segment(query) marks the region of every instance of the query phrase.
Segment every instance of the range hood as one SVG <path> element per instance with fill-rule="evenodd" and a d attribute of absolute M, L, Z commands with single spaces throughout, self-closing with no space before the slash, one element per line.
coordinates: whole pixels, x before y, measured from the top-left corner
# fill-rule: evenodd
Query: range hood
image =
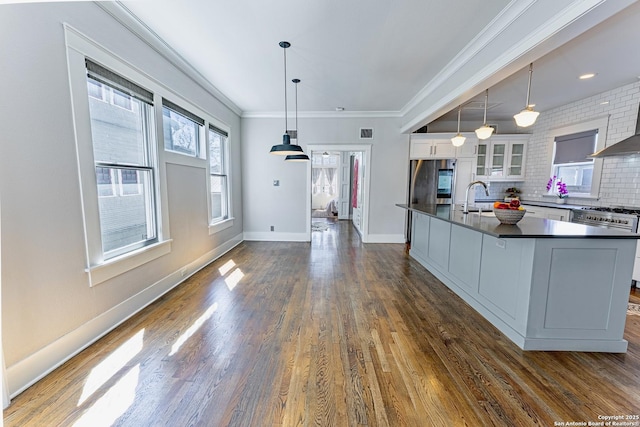
<path fill-rule="evenodd" d="M 615 156 L 623 156 L 636 154 L 640 154 L 640 107 L 639 107 L 635 133 L 634 135 L 605 148 L 589 156 L 593 158 L 599 158 Z"/>

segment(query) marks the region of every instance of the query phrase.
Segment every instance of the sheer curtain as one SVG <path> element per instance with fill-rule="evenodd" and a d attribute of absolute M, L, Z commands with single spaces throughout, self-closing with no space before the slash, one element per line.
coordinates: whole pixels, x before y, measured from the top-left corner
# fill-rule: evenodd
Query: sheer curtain
<path fill-rule="evenodd" d="M 331 195 L 335 195 L 334 185 L 334 181 L 337 170 L 338 169 L 332 168 L 325 168 L 324 171 L 327 178 L 328 183 L 329 187 L 329 192 L 327 192 Z"/>
<path fill-rule="evenodd" d="M 317 194 L 320 192 L 320 188 L 323 169 L 319 168 L 313 168 L 312 171 L 312 178 L 313 194 Z"/>

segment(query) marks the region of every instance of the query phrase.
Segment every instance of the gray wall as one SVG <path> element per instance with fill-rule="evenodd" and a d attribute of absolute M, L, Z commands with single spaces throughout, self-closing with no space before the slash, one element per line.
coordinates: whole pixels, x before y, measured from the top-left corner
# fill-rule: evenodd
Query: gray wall
<path fill-rule="evenodd" d="M 404 211 L 394 205 L 406 202 L 408 163 L 409 136 L 399 132 L 400 120 L 392 118 L 298 118 L 300 143 L 307 153 L 307 145 L 337 144 L 337 151 L 340 145 L 371 144 L 371 182 L 369 206 L 369 234 L 373 241 L 403 242 L 404 224 Z M 306 210 L 311 201 L 307 199 L 307 173 L 308 163 L 287 163 L 282 157 L 268 154 L 272 145 L 279 144 L 282 139 L 284 119 L 243 118 L 242 123 L 243 145 L 242 144 L 244 227 L 245 234 L 268 232 L 270 224 L 275 226 L 274 240 L 288 240 L 281 236 L 287 233 L 304 233 L 306 225 L 311 220 L 306 215 Z M 359 140 L 359 128 L 374 128 L 374 140 Z M 274 187 L 272 180 L 280 180 L 280 187 Z"/>
<path fill-rule="evenodd" d="M 81 331 L 102 331 L 125 318 L 138 308 L 141 296 L 160 281 L 169 287 L 183 279 L 176 272 L 242 236 L 242 209 L 239 117 L 92 2 L 11 5 L 3 5 L 0 15 L 0 49 L 4 58 L 0 73 L 3 102 L 0 113 L 1 142 L 0 171 L 0 192 L 2 199 L 2 333 L 10 390 L 14 392 L 39 376 L 76 350 L 78 340 L 92 341 L 98 332 L 91 332 L 75 341 L 69 339 Z M 235 221 L 232 227 L 210 236 L 208 232 L 205 170 L 176 164 L 167 164 L 167 191 L 172 249 L 171 253 L 94 287 L 89 287 L 85 262 L 85 244 L 63 23 L 69 24 L 121 58 L 230 127 L 232 181 Z M 96 325 L 97 319 L 106 319 L 104 324 Z M 129 304 L 136 297 L 136 304 Z"/>

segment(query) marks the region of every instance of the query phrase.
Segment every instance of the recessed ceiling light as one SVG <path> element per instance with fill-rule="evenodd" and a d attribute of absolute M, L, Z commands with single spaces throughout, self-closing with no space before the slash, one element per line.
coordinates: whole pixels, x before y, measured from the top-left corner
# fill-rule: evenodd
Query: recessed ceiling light
<path fill-rule="evenodd" d="M 581 76 L 580 74 L 579 79 L 584 80 L 592 78 L 596 76 L 596 73 L 587 73 L 582 75 Z"/>
<path fill-rule="evenodd" d="M 601 105 L 608 105 L 609 103 L 609 101 L 604 101 L 599 104 Z"/>

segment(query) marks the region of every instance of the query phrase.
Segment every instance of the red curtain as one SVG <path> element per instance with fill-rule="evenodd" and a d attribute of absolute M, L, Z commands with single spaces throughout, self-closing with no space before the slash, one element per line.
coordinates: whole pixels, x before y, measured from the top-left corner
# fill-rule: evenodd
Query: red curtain
<path fill-rule="evenodd" d="M 352 207 L 357 208 L 357 199 L 358 177 L 358 161 L 357 157 L 354 161 L 353 172 L 353 179 L 352 200 Z"/>

